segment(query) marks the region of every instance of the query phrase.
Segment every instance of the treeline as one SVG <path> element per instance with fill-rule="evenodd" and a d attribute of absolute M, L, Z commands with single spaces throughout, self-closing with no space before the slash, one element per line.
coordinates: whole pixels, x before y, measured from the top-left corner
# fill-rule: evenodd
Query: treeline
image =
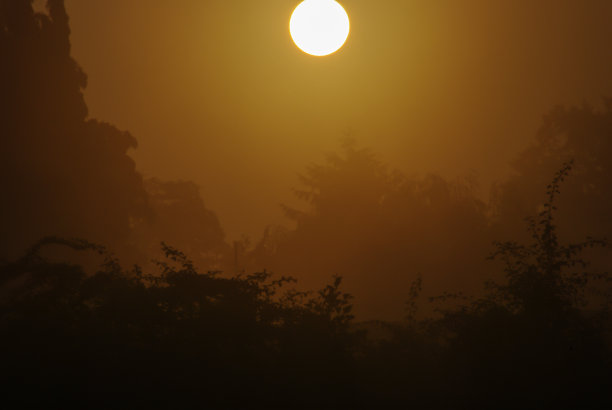
<path fill-rule="evenodd" d="M 523 228 L 525 218 L 538 212 L 546 201 L 544 188 L 553 174 L 566 162 L 573 161 L 574 167 L 564 184 L 564 194 L 559 200 L 559 237 L 570 243 L 590 235 L 596 237 L 612 237 L 612 170 L 609 160 L 612 156 L 612 102 L 604 101 L 604 107 L 599 109 L 587 105 L 566 109 L 559 106 L 546 116 L 536 139 L 512 164 L 512 175 L 492 187 L 490 198 L 486 200 L 474 179 L 449 180 L 436 175 L 410 176 L 390 169 L 370 150 L 348 143 L 340 153 L 330 155 L 326 162 L 309 167 L 301 178 L 301 187 L 295 192 L 305 205 L 299 209 L 286 207 L 287 215 L 295 221 L 296 228 L 270 227 L 260 242 L 245 257 L 245 266 L 254 269 L 263 267 L 293 275 L 312 286 L 318 286 L 333 273 L 345 277 L 348 291 L 356 296 L 356 312 L 358 316 L 372 318 L 396 318 L 404 303 L 404 296 L 412 281 L 421 276 L 427 297 L 450 291 L 482 296 L 484 281 L 497 278 L 502 265 L 485 260 L 484 255 L 491 253 L 491 243 L 500 238 L 524 242 L 531 237 Z M 595 271 L 612 271 L 612 255 L 609 247 L 588 251 Z"/>
<path fill-rule="evenodd" d="M 609 313 L 609 276 L 592 272 L 582 254 L 587 249 L 606 245 L 604 240 L 588 238 L 582 242 L 566 244 L 559 241 L 554 214 L 559 185 L 571 168 L 570 163 L 555 176 L 542 211 L 527 224 L 531 243 L 498 242 L 493 257 L 503 260 L 505 281 L 489 284 L 485 297 L 462 301 L 459 307 L 439 310 L 438 315 L 421 321 L 415 317 L 421 282 L 416 281 L 407 295 L 409 310 L 402 323 L 354 322 L 350 296 L 342 291 L 340 278 L 317 292 L 297 292 L 292 286 L 293 278 L 276 277 L 266 272 L 228 276 L 218 272 L 199 272 L 183 253 L 163 244 L 164 259 L 156 262 L 157 271 L 126 270 L 102 247 L 84 241 L 47 238 L 36 244 L 22 259 L 0 267 L 1 284 L 0 325 L 5 399 L 20 399 L 22 403 L 88 407 L 254 408 L 276 406 L 284 408 L 370 408 L 382 406 L 428 408 L 608 408 L 612 403 L 612 323 Z M 87 275 L 79 265 L 49 261 L 41 256 L 43 248 L 57 245 L 100 254 L 100 269 Z M 597 303 L 586 293 L 593 283 L 602 292 Z M 457 297 L 446 293 L 441 299 Z"/>

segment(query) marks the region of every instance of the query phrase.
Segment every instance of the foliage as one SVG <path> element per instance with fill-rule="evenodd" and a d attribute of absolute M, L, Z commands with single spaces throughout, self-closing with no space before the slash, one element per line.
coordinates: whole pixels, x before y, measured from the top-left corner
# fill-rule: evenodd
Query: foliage
<path fill-rule="evenodd" d="M 584 249 L 607 245 L 605 240 L 587 237 L 584 241 L 565 245 L 560 243 L 554 217 L 556 196 L 560 193 L 559 187 L 573 167 L 573 162 L 568 162 L 557 172 L 552 181 L 547 187 L 547 199 L 537 218 L 531 217 L 527 218 L 529 232 L 533 243 L 525 245 L 510 241 L 494 243 L 497 249 L 490 258 L 499 258 L 504 261 L 507 284 L 501 285 L 493 285 L 497 292 L 497 296 L 503 299 L 514 310 L 540 311 L 544 309 L 565 309 L 586 303 L 584 292 L 589 280 L 605 279 L 605 275 L 585 271 L 589 263 L 580 256 Z"/>
<path fill-rule="evenodd" d="M 3 197 L 12 199 L 0 203 L 0 224 L 4 227 L 0 236 L 0 251 L 3 256 L 15 257 L 33 241 L 50 233 L 66 236 L 84 237 L 103 243 L 125 241 L 129 234 L 130 224 L 147 218 L 150 213 L 141 177 L 127 151 L 137 146 L 137 140 L 128 132 L 122 131 L 107 123 L 89 118 L 83 95 L 87 82 L 87 76 L 70 54 L 68 17 L 62 0 L 47 1 L 47 13 L 35 13 L 30 0 L 1 0 L 0 5 L 0 58 L 7 63 L 0 65 L 0 86 L 3 96 L 0 102 L 0 122 L 2 126 L 2 148 L 0 152 L 0 183 L 3 188 Z"/>
<path fill-rule="evenodd" d="M 170 399 L 180 390 L 186 395 L 180 400 L 202 400 L 208 395 L 215 395 L 214 403 L 226 403 L 229 407 L 248 401 L 251 394 L 271 403 L 286 401 L 311 389 L 332 389 L 330 384 L 347 370 L 341 365 L 349 358 L 355 338 L 348 327 L 350 319 L 350 296 L 340 291 L 340 277 L 315 295 L 303 294 L 299 297 L 285 287 L 295 280 L 287 277 L 274 278 L 268 271 L 226 277 L 220 272 L 200 273 L 184 253 L 165 244 L 161 247 L 166 258 L 156 262 L 159 272 L 144 272 L 138 267 L 124 271 L 117 260 L 102 247 L 85 241 L 48 237 L 35 244 L 25 256 L 16 262 L 5 264 L 0 270 L 4 291 L 0 300 L 0 326 L 3 336 L 4 384 L 17 388 L 26 379 L 43 394 L 55 395 L 60 400 L 86 400 L 88 392 L 143 397 L 153 385 Z M 88 250 L 96 252 L 102 259 L 99 270 L 89 276 L 77 265 L 51 262 L 40 255 L 47 245 L 66 246 L 79 251 Z M 287 379 L 293 377 L 294 383 L 283 393 L 274 393 Z M 63 385 L 69 385 L 77 392 L 68 397 Z M 50 380 L 45 378 L 57 370 L 63 374 Z M 314 396 L 309 403 L 316 403 L 322 397 Z M 338 398 L 347 392 L 337 391 Z"/>
<path fill-rule="evenodd" d="M 441 309 L 437 318 L 417 319 L 417 300 L 423 287 L 419 276 L 408 289 L 407 319 L 403 324 L 386 322 L 354 323 L 351 296 L 341 290 L 341 277 L 317 292 L 292 290 L 293 278 L 275 276 L 266 271 L 228 276 L 217 270 L 201 273 L 185 253 L 162 242 L 163 258 L 155 262 L 156 271 L 135 267 L 127 272 L 105 248 L 86 241 L 48 237 L 38 242 L 20 260 L 0 266 L 0 329 L 3 335 L 4 386 L 17 393 L 26 386 L 36 394 L 27 396 L 38 401 L 85 404 L 93 397 L 143 401 L 153 407 L 166 402 L 185 407 L 204 402 L 214 407 L 279 406 L 286 408 L 348 408 L 413 404 L 419 408 L 516 408 L 529 401 L 537 408 L 603 407 L 612 400 L 608 390 L 612 365 L 610 343 L 606 338 L 606 324 L 584 309 L 584 288 L 589 281 L 601 278 L 587 271 L 587 262 L 579 253 L 588 247 L 604 245 L 604 241 L 591 239 L 565 246 L 558 240 L 554 212 L 560 185 L 572 167 L 566 163 L 548 187 L 548 200 L 537 217 L 527 220 L 533 243 L 497 242 L 494 257 L 506 261 L 506 283 L 489 285 L 492 293 L 485 298 L 465 299 L 459 307 Z M 88 275 L 78 265 L 50 261 L 42 256 L 45 247 L 58 245 L 81 251 L 93 251 L 101 259 L 98 271 Z M 434 300 L 463 298 L 460 294 L 449 292 Z"/>
<path fill-rule="evenodd" d="M 139 145 L 133 135 L 110 124 L 90 117 L 83 93 L 87 85 L 87 76 L 71 54 L 69 18 L 63 0 L 48 0 L 43 2 L 47 12 L 35 12 L 32 0 L 0 0 L 0 83 L 1 97 L 0 102 L 0 182 L 5 200 L 0 201 L 0 258 L 16 259 L 31 243 L 44 236 L 51 234 L 67 237 L 84 237 L 117 250 L 123 259 L 144 264 L 157 250 L 158 243 L 163 239 L 176 243 L 194 255 L 198 262 L 217 259 L 226 252 L 222 229 L 215 215 L 205 207 L 194 184 L 187 182 L 163 182 L 156 179 L 144 181 L 130 152 Z"/>
<path fill-rule="evenodd" d="M 500 258 L 505 264 L 505 281 L 489 283 L 490 293 L 483 297 L 467 298 L 456 292 L 446 292 L 438 297 L 430 298 L 431 302 L 459 301 L 459 306 L 438 308 L 439 316 L 419 320 L 415 318 L 418 306 L 416 301 L 421 291 L 421 280 L 414 281 L 408 292 L 407 315 L 405 323 L 383 325 L 391 336 L 371 343 L 363 364 L 365 372 L 363 385 L 368 387 L 379 402 L 411 402 L 419 407 L 436 408 L 588 408 L 605 408 L 612 403 L 609 388 L 611 381 L 612 358 L 610 346 L 610 319 L 603 306 L 587 304 L 586 287 L 590 282 L 600 285 L 606 276 L 588 270 L 588 262 L 581 252 L 589 248 L 604 246 L 605 240 L 589 238 L 577 243 L 563 244 L 558 236 L 555 218 L 556 200 L 562 183 L 573 167 L 570 161 L 558 171 L 547 188 L 547 200 L 536 217 L 528 218 L 527 227 L 533 242 L 526 244 L 511 241 L 495 242 L 495 250 L 490 259 Z M 385 374 L 383 382 L 371 374 Z"/>

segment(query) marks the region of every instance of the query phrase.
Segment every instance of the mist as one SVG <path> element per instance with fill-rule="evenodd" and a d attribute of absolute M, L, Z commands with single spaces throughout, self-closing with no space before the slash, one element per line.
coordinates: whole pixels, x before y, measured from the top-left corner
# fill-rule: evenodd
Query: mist
<path fill-rule="evenodd" d="M 510 174 L 509 162 L 534 138 L 545 114 L 556 105 L 600 104 L 602 96 L 612 95 L 612 58 L 609 52 L 611 6 L 608 1 L 468 2 L 383 1 L 347 0 L 344 4 L 349 12 L 353 29 L 341 54 L 327 59 L 312 59 L 296 50 L 286 29 L 294 3 L 278 0 L 264 2 L 182 1 L 178 4 L 144 1 L 110 1 L 100 2 L 66 1 L 71 21 L 73 55 L 88 74 L 89 84 L 84 92 L 92 117 L 103 118 L 138 137 L 140 147 L 131 154 L 137 159 L 138 169 L 147 176 L 192 180 L 199 184 L 207 203 L 217 212 L 230 239 L 240 239 L 244 233 L 256 241 L 269 223 L 286 223 L 279 204 L 294 200 L 291 191 L 298 182 L 296 175 L 313 162 L 321 162 L 327 153 L 338 150 L 346 133 L 377 152 L 382 160 L 410 175 L 436 173 L 450 178 L 477 175 L 485 199 L 491 183 Z"/>
<path fill-rule="evenodd" d="M 608 241 L 612 234 L 612 57 L 607 40 L 612 37 L 612 4 L 606 1 L 418 2 L 346 0 L 352 29 L 345 47 L 328 57 L 312 58 L 295 47 L 287 30 L 288 18 L 297 2 L 148 1 L 0 0 L 0 134 L 2 138 L 0 157 L 0 326 L 2 334 L 3 383 L 35 405 L 102 406 L 105 399 L 129 407 L 192 406 L 305 408 L 414 405 L 419 408 L 515 408 L 531 402 L 542 408 L 608 408 L 610 397 L 612 254 Z"/>

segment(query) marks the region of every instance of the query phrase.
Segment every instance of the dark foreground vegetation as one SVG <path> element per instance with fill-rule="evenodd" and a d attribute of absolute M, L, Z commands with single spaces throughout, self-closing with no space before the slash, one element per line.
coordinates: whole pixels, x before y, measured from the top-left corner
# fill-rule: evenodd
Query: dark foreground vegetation
<path fill-rule="evenodd" d="M 554 201 L 559 185 L 571 168 L 569 164 L 557 174 L 548 189 L 548 199 L 540 215 L 527 221 L 532 243 L 498 242 L 492 256 L 505 262 L 505 281 L 488 284 L 489 293 L 483 298 L 462 301 L 456 307 L 442 309 L 437 317 L 420 320 L 415 319 L 420 284 L 417 280 L 407 292 L 407 319 L 401 323 L 356 323 L 351 316 L 351 297 L 340 290 L 341 278 L 316 293 L 291 291 L 292 278 L 277 278 L 266 272 L 228 277 L 219 272 L 198 272 L 184 254 L 164 244 L 165 260 L 157 262 L 157 272 L 143 272 L 137 267 L 127 271 L 103 248 L 84 241 L 47 238 L 39 242 L 20 260 L 2 265 L 0 276 L 3 291 L 0 308 L 0 329 L 2 340 L 3 385 L 9 397 L 28 403 L 71 405 L 82 407 L 247 408 L 269 406 L 288 408 L 346 408 L 392 406 L 418 408 L 608 408 L 612 403 L 612 356 L 606 275 L 591 274 L 580 253 L 587 248 L 605 245 L 605 241 L 588 238 L 583 243 L 559 244 L 554 221 Z M 52 262 L 41 256 L 44 247 L 58 245 L 99 254 L 103 261 L 93 275 L 74 264 Z M 598 301 L 585 297 L 590 284 L 602 290 Z M 457 297 L 446 293 L 442 299 Z"/>

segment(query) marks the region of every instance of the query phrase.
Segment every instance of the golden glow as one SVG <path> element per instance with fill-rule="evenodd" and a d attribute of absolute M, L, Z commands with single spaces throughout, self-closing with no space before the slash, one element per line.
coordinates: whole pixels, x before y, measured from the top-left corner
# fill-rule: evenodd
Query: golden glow
<path fill-rule="evenodd" d="M 305 0 L 297 6 L 292 15 L 290 21 L 290 32 L 293 39 L 298 48 L 308 54 L 316 56 L 323 56 L 328 55 L 338 50 L 345 42 L 348 36 L 350 28 L 349 19 L 347 14 L 343 7 L 337 2 L 333 0 Z"/>

